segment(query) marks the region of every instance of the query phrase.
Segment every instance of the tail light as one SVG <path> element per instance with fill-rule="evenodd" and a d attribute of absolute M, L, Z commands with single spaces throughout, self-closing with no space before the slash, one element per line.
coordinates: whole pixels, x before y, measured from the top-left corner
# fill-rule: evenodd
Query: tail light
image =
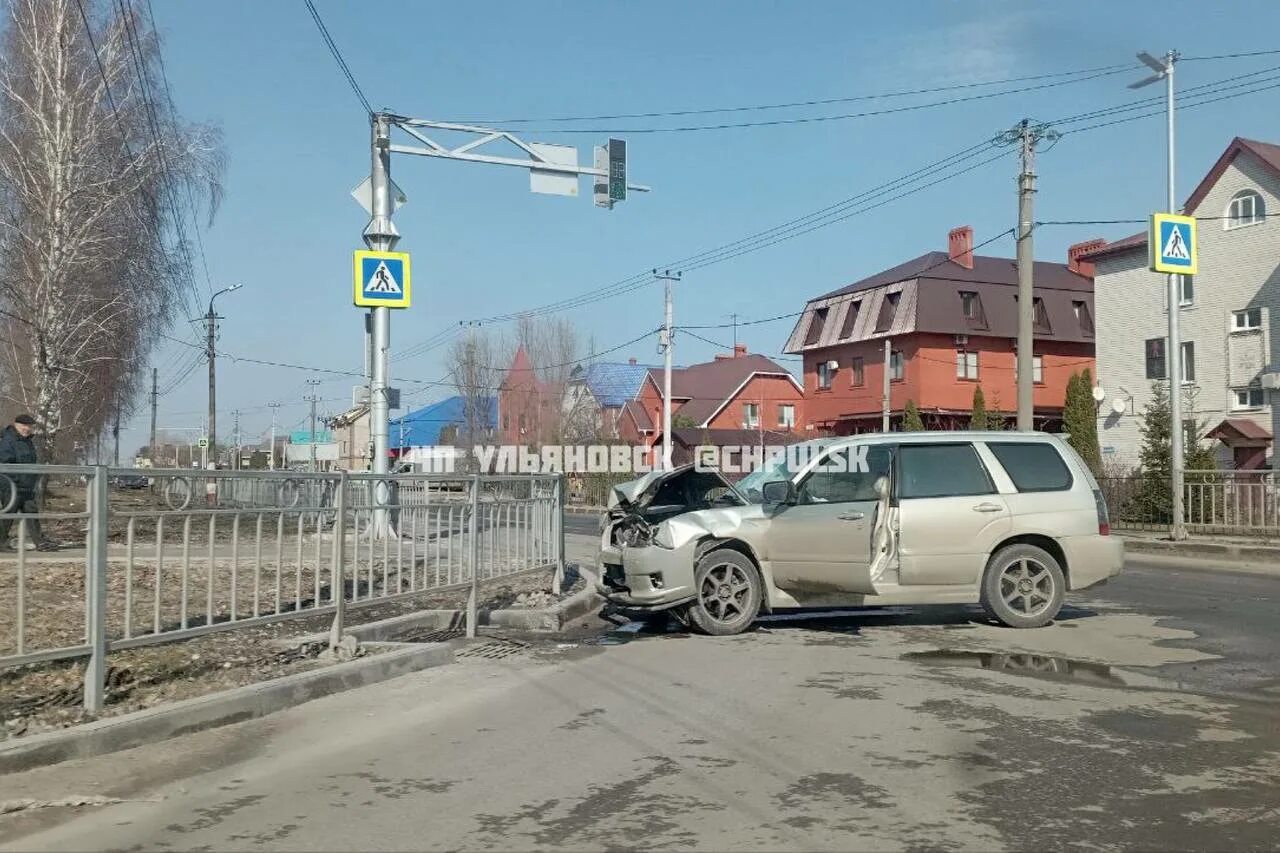
<path fill-rule="evenodd" d="M 1096 488 L 1093 492 L 1098 524 L 1098 534 L 1102 536 L 1108 536 L 1110 533 L 1109 514 L 1105 499 L 1101 491 Z"/>

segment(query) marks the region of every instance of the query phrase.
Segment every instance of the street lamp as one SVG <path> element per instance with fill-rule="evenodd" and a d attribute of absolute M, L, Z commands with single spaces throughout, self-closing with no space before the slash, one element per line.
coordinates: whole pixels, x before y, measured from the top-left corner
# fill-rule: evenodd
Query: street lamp
<path fill-rule="evenodd" d="M 1185 538 L 1183 498 L 1183 478 L 1182 367 L 1179 315 L 1181 301 L 1178 274 L 1170 273 L 1167 280 L 1168 331 L 1166 360 L 1170 377 L 1171 453 L 1171 538 L 1178 541 Z M 1180 54 L 1170 49 L 1161 60 L 1144 51 L 1137 53 L 1137 58 L 1156 73 L 1128 86 L 1135 90 L 1164 79 L 1166 85 L 1167 151 L 1167 212 L 1176 214 L 1175 183 L 1175 125 L 1174 68 Z M 1149 235 L 1148 240 L 1156 239 L 1156 235 Z"/>
<path fill-rule="evenodd" d="M 217 320 L 222 318 L 214 311 L 214 303 L 218 296 L 240 289 L 244 285 L 237 283 L 212 294 L 205 317 L 207 337 L 206 352 L 208 364 L 208 445 L 211 450 L 216 447 L 216 348 L 215 350 Z M 216 467 L 216 454 L 213 461 Z"/>

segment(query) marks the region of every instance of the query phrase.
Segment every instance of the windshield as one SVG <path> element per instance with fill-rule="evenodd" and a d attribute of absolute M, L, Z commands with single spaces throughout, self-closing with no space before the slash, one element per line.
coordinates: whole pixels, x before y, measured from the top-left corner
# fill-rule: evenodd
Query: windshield
<path fill-rule="evenodd" d="M 763 499 L 762 491 L 765 484 L 774 481 L 790 480 L 811 457 L 810 455 L 789 453 L 766 459 L 759 468 L 744 477 L 736 483 L 736 489 L 749 502 L 755 504 L 761 503 Z M 795 462 L 794 468 L 788 462 Z M 814 452 L 819 450 L 815 447 Z"/>

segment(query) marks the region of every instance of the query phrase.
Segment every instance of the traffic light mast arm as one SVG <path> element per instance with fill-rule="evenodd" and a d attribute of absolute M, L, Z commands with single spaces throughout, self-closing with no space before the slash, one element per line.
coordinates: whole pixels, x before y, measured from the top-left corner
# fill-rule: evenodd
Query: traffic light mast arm
<path fill-rule="evenodd" d="M 390 117 L 390 122 L 424 144 L 425 148 L 391 143 L 389 152 L 509 166 L 575 175 L 587 175 L 608 178 L 608 170 L 588 166 L 572 165 L 549 162 L 532 147 L 510 132 L 482 127 L 399 117 Z M 449 148 L 438 143 L 418 129 L 427 128 L 478 135 L 478 138 L 457 147 Z M 529 155 L 528 159 L 476 153 L 479 148 L 490 143 L 506 141 L 518 147 Z M 641 192 L 651 191 L 649 186 L 628 183 L 627 190 Z"/>

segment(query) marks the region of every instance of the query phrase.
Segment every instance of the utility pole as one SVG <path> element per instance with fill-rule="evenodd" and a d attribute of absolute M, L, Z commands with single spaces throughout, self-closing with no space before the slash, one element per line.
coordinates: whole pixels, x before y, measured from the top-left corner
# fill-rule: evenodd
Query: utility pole
<path fill-rule="evenodd" d="M 890 432 L 891 368 L 891 339 L 885 337 L 884 344 L 882 390 L 882 432 L 886 433 Z"/>
<path fill-rule="evenodd" d="M 314 389 L 320 384 L 319 380 L 311 379 L 306 382 L 313 389 L 311 393 L 304 397 L 304 401 L 310 401 L 309 471 L 315 472 L 317 468 L 316 439 L 316 405 L 319 399 Z"/>
<path fill-rule="evenodd" d="M 157 460 L 156 446 L 157 436 L 158 383 L 158 368 L 153 367 L 153 379 L 151 395 L 151 415 L 149 445 L 149 454 L 153 467 L 156 466 Z M 175 467 L 177 467 L 176 458 L 175 460 Z"/>
<path fill-rule="evenodd" d="M 1168 333 L 1166 358 L 1170 384 L 1171 442 L 1171 504 L 1172 516 L 1170 533 L 1172 540 L 1186 539 L 1184 515 L 1184 428 L 1182 416 L 1182 382 L 1183 372 L 1181 352 L 1180 323 L 1181 291 L 1179 274 L 1170 273 L 1167 278 Z M 1177 213 L 1175 190 L 1175 93 L 1174 78 L 1175 64 L 1179 57 L 1178 51 L 1170 49 L 1160 61 L 1144 51 L 1137 54 L 1138 58 L 1157 73 L 1128 86 L 1133 90 L 1164 79 L 1166 86 L 1167 184 L 1167 213 Z M 1148 240 L 1156 240 L 1158 235 L 1149 235 Z"/>
<path fill-rule="evenodd" d="M 241 451 L 240 412 L 238 409 L 233 411 L 234 423 L 234 439 L 235 455 L 232 461 L 232 469 L 237 471 L 240 467 Z"/>
<path fill-rule="evenodd" d="M 672 454 L 671 419 L 672 415 L 671 394 L 672 354 L 674 345 L 673 336 L 673 319 L 672 284 L 681 280 L 682 273 L 678 271 L 673 275 L 669 269 L 660 274 L 654 268 L 653 273 L 656 279 L 664 281 L 665 298 L 664 305 L 664 322 L 660 336 L 660 345 L 664 355 L 664 376 L 662 426 L 663 439 L 662 456 L 662 470 L 669 470 L 673 469 Z"/>
<path fill-rule="evenodd" d="M 1043 125 L 1024 118 L 1019 124 L 997 137 L 997 144 L 1018 145 L 1021 165 L 1018 180 L 1017 260 L 1018 284 L 1018 327 L 1016 360 L 1017 406 L 1016 426 L 1019 431 L 1034 431 L 1033 398 L 1034 319 L 1035 315 L 1034 284 L 1033 205 L 1035 190 L 1034 156 L 1037 144 L 1044 140 L 1055 141 L 1061 134 Z"/>
<path fill-rule="evenodd" d="M 270 437 L 269 454 L 268 464 L 269 470 L 275 470 L 276 441 L 277 419 L 277 413 L 281 405 L 278 401 L 268 404 L 272 411 L 272 417 Z"/>
<path fill-rule="evenodd" d="M 206 326 L 206 354 L 208 366 L 208 409 L 206 438 L 207 438 L 207 456 L 216 467 L 217 462 L 216 445 L 216 355 L 217 321 L 223 318 L 215 313 L 214 302 L 218 296 L 240 289 L 242 285 L 236 284 L 212 293 L 204 319 Z"/>

